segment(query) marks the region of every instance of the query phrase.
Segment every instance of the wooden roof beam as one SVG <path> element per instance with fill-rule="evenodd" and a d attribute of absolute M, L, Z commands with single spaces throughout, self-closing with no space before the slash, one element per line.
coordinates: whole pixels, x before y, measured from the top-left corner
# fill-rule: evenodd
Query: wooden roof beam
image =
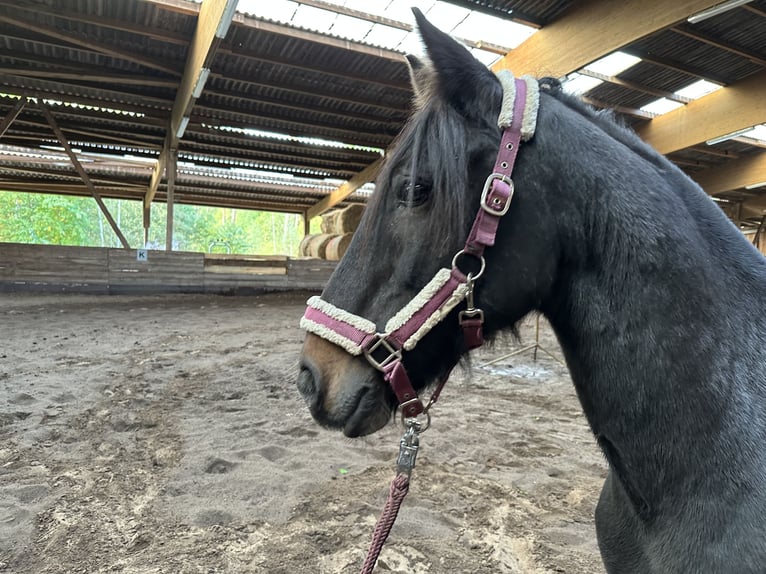
<path fill-rule="evenodd" d="M 670 3 L 663 0 L 629 0 L 617 3 L 610 0 L 589 0 L 578 5 L 547 26 L 538 31 L 491 67 L 495 71 L 510 69 L 517 75 L 527 74 L 560 78 L 581 68 L 594 61 L 659 30 L 667 28 L 685 20 L 688 16 L 718 4 L 721 0 L 680 0 Z"/>
<path fill-rule="evenodd" d="M 380 158 L 368 166 L 310 208 L 306 213 L 306 219 L 310 219 L 320 214 L 343 201 L 361 186 L 375 179 L 383 162 L 383 158 Z"/>
<path fill-rule="evenodd" d="M 766 91 L 766 71 L 762 71 L 734 84 L 722 88 L 684 106 L 655 118 L 649 122 L 636 128 L 637 134 L 662 154 L 667 154 L 703 143 L 720 136 L 766 122 L 766 99 L 763 95 Z"/>
<path fill-rule="evenodd" d="M 766 151 L 749 156 L 706 169 L 691 176 L 709 195 L 714 195 L 760 183 L 766 181 Z"/>
<path fill-rule="evenodd" d="M 197 24 L 189 49 L 182 77 L 171 112 L 167 134 L 144 199 L 144 206 L 147 210 L 156 193 L 159 183 L 165 172 L 171 152 L 176 149 L 189 121 L 190 114 L 196 100 L 200 96 L 205 84 L 216 49 L 228 30 L 237 4 L 237 0 L 203 0 L 198 13 Z"/>

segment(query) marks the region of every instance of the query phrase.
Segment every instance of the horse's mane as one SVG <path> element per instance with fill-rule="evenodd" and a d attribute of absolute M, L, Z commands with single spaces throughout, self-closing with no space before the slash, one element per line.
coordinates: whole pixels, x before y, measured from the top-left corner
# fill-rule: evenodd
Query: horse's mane
<path fill-rule="evenodd" d="M 569 109 L 580 115 L 603 132 L 608 137 L 625 147 L 652 167 L 659 176 L 657 180 L 662 183 L 663 189 L 673 196 L 663 195 L 666 202 L 674 201 L 677 209 L 685 210 L 688 217 L 683 218 L 681 213 L 665 209 L 663 217 L 674 215 L 677 221 L 686 221 L 685 230 L 677 230 L 678 235 L 682 233 L 695 244 L 694 249 L 706 248 L 709 253 L 715 252 L 722 255 L 728 263 L 738 259 L 751 267 L 755 264 L 760 270 L 766 270 L 763 259 L 751 257 L 754 253 L 730 219 L 706 197 L 706 193 L 687 175 L 671 161 L 640 138 L 634 131 L 619 120 L 611 110 L 595 110 L 576 96 L 564 92 L 556 79 L 544 78 L 540 80 L 541 91 L 545 91 Z M 646 232 L 648 227 L 642 227 L 639 231 Z M 632 194 L 631 200 L 640 200 Z M 602 210 L 600 217 L 606 217 Z"/>
<path fill-rule="evenodd" d="M 558 80 L 551 78 L 541 78 L 539 81 L 541 89 L 549 94 L 569 108 L 590 121 L 613 139 L 624 145 L 647 161 L 658 167 L 665 169 L 669 167 L 676 167 L 668 159 L 646 143 L 630 128 L 619 119 L 612 110 L 597 110 L 583 102 L 579 97 L 565 92 Z"/>

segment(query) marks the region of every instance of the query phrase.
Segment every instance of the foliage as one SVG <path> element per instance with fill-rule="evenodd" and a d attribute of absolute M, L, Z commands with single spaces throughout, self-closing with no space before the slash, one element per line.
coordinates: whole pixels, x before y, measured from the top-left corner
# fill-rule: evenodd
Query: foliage
<path fill-rule="evenodd" d="M 270 255 L 297 255 L 298 245 L 303 235 L 303 223 L 300 215 L 183 205 L 175 205 L 173 250 Z M 9 192 L 2 191 L 0 195 L 0 242 L 116 247 L 122 246 L 95 202 L 92 198 Z M 142 203 L 135 201 L 106 199 L 105 204 L 132 248 L 144 245 Z M 152 204 L 150 232 L 147 244 L 148 248 L 163 249 L 165 245 L 167 208 L 165 204 Z M 318 232 L 320 217 L 311 221 L 312 232 Z"/>

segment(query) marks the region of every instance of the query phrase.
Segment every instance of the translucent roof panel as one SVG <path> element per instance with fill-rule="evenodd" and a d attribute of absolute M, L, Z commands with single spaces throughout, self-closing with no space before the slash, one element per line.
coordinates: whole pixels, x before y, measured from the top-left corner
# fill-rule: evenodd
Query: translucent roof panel
<path fill-rule="evenodd" d="M 412 27 L 415 23 L 411 8 L 418 6 L 434 25 L 461 40 L 478 43 L 491 44 L 507 51 L 515 48 L 536 32 L 535 28 L 474 11 L 438 0 L 327 0 L 328 9 L 305 5 L 292 0 L 239 0 L 238 11 L 244 13 L 299 27 L 330 34 L 342 38 L 406 53 L 422 54 L 423 49 L 416 32 L 402 29 L 402 25 Z M 490 50 L 474 49 L 472 51 L 479 60 L 489 66 L 502 56 Z M 338 14 L 332 10 L 332 5 L 360 12 L 360 17 Z M 386 18 L 399 26 L 392 26 L 364 19 L 363 14 Z"/>
<path fill-rule="evenodd" d="M 721 85 L 702 79 L 674 92 L 676 95 L 687 98 L 691 100 L 695 100 L 721 88 Z"/>
<path fill-rule="evenodd" d="M 296 26 L 312 30 L 321 31 L 325 31 L 330 30 L 338 17 L 338 14 L 333 13 L 326 10 L 304 5 L 299 5 L 291 20 L 292 24 Z"/>
<path fill-rule="evenodd" d="M 753 127 L 752 130 L 746 132 L 742 135 L 745 137 L 757 140 L 766 143 L 766 124 L 760 124 Z"/>
<path fill-rule="evenodd" d="M 479 39 L 483 41 L 512 49 L 520 45 L 537 30 L 534 28 L 479 12 L 473 11 L 451 31 L 455 36 L 468 39 Z"/>
<path fill-rule="evenodd" d="M 641 107 L 641 110 L 658 116 L 667 113 L 684 105 L 685 104 L 665 98 L 661 98 Z"/>
<path fill-rule="evenodd" d="M 355 41 L 362 41 L 369 33 L 373 27 L 374 23 L 354 17 L 343 15 L 339 15 L 329 30 L 330 34 L 343 37 Z"/>
<path fill-rule="evenodd" d="M 600 79 L 576 73 L 573 73 L 568 76 L 562 84 L 562 89 L 567 93 L 574 95 L 580 95 L 585 93 L 604 82 Z"/>
<path fill-rule="evenodd" d="M 640 58 L 630 55 L 620 51 L 616 51 L 611 54 L 593 62 L 585 67 L 585 70 L 603 75 L 608 77 L 615 76 L 641 61 Z"/>

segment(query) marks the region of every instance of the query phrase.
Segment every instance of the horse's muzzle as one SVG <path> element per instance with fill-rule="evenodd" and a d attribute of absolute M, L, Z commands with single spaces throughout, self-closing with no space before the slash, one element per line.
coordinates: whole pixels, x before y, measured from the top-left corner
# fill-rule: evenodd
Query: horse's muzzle
<path fill-rule="evenodd" d="M 306 402 L 313 417 L 322 426 L 333 429 L 342 429 L 346 436 L 355 437 L 370 434 L 385 425 L 390 418 L 393 407 L 393 396 L 378 371 L 374 370 L 363 358 L 352 356 L 341 348 L 312 334 L 308 334 L 302 351 L 297 387 Z"/>

